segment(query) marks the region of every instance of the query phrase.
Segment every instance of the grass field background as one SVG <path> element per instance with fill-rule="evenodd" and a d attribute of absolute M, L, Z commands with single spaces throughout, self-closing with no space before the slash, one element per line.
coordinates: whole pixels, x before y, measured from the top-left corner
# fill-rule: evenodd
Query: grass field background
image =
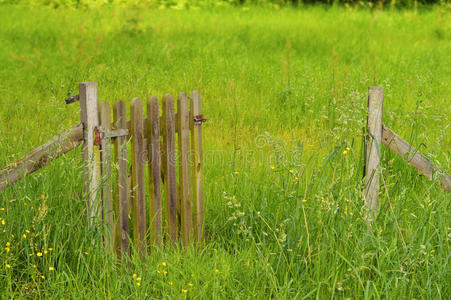
<path fill-rule="evenodd" d="M 124 100 L 130 104 L 131 98 L 199 90 L 203 98 L 203 113 L 211 120 L 204 125 L 206 212 L 206 246 L 200 253 L 192 249 L 156 249 L 143 263 L 133 256 L 129 267 L 119 264 L 90 241 L 100 241 L 99 233 L 87 231 L 84 218 L 85 200 L 82 195 L 82 167 L 80 150 L 76 150 L 0 193 L 0 297 L 107 298 L 286 298 L 391 298 L 447 298 L 451 294 L 450 247 L 450 196 L 386 149 L 382 151 L 383 166 L 379 218 L 371 225 L 365 223 L 362 192 L 363 157 L 362 145 L 368 85 L 384 86 L 384 123 L 451 173 L 451 10 L 443 6 L 433 6 L 426 10 L 410 11 L 331 8 L 274 9 L 254 7 L 187 10 L 147 9 L 136 6 L 107 6 L 100 9 L 82 10 L 0 6 L 0 167 L 17 159 L 49 139 L 79 122 L 79 104 L 64 105 L 64 98 L 78 93 L 77 82 L 98 81 L 100 101 Z"/>

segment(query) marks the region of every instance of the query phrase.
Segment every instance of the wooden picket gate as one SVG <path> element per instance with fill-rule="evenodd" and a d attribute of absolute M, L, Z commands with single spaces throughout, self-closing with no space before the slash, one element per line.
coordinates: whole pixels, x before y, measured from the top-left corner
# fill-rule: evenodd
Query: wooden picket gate
<path fill-rule="evenodd" d="M 97 84 L 92 82 L 79 84 L 80 92 L 79 96 L 84 134 L 83 156 L 86 163 L 85 178 L 88 199 L 87 208 L 91 226 L 93 219 L 102 218 L 104 227 L 104 241 L 107 248 L 115 249 L 119 253 L 129 251 L 129 203 L 132 204 L 131 212 L 134 244 L 139 253 L 143 253 L 148 242 L 152 245 L 160 245 L 165 239 L 175 244 L 180 238 L 184 246 L 194 242 L 203 243 L 204 207 L 202 157 L 202 139 L 201 124 L 205 121 L 201 113 L 201 100 L 199 92 L 192 92 L 190 99 L 183 93 L 179 94 L 177 100 L 177 114 L 174 108 L 175 104 L 172 96 L 168 94 L 162 98 L 162 116 L 159 115 L 159 100 L 153 96 L 144 103 L 147 109 L 147 117 L 143 117 L 143 102 L 137 98 L 132 100 L 130 108 L 130 120 L 126 121 L 126 107 L 123 101 L 117 101 L 113 108 L 113 117 L 111 121 L 111 109 L 108 102 L 97 103 Z M 127 168 L 127 151 L 131 151 L 131 168 Z M 165 211 L 165 223 L 162 216 Z"/>
<path fill-rule="evenodd" d="M 93 82 L 79 83 L 79 94 L 66 99 L 66 105 L 80 100 L 81 123 L 35 149 L 21 159 L 0 170 L 0 191 L 44 166 L 48 163 L 82 144 L 84 167 L 84 195 L 86 199 L 88 223 L 91 228 L 102 220 L 105 247 L 120 254 L 129 252 L 130 248 L 129 233 L 133 230 L 133 243 L 137 251 L 143 254 L 147 245 L 160 245 L 165 241 L 175 243 L 181 240 L 184 246 L 194 243 L 202 244 L 204 237 L 204 197 L 202 151 L 202 123 L 207 120 L 202 117 L 200 93 L 194 91 L 189 98 L 183 93 L 179 94 L 177 100 L 177 114 L 173 97 L 167 93 L 162 99 L 162 115 L 158 114 L 160 110 L 158 98 L 152 96 L 144 104 L 147 109 L 147 117 L 143 117 L 143 102 L 137 98 L 132 100 L 130 108 L 130 120 L 126 120 L 126 107 L 123 101 L 117 101 L 113 107 L 113 116 L 111 120 L 111 109 L 108 102 L 97 103 L 97 83 Z M 129 225 L 130 212 L 132 219 L 132 226 Z M 130 158 L 132 167 L 127 166 Z"/>

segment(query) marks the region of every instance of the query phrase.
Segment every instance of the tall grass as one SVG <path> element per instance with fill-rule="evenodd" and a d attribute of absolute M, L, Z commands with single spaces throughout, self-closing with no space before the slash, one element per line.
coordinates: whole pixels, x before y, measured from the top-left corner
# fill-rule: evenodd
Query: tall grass
<path fill-rule="evenodd" d="M 403 161 L 384 149 L 382 153 L 383 173 L 380 214 L 371 226 L 364 219 L 362 188 L 363 158 L 362 141 L 368 85 L 382 85 L 385 89 L 384 122 L 450 172 L 451 137 L 449 100 L 451 96 L 451 21 L 449 10 L 439 7 L 419 12 L 372 11 L 337 8 L 282 9 L 238 8 L 191 10 L 150 10 L 116 6 L 82 11 L 2 6 L 0 10 L 0 66 L 0 167 L 80 121 L 78 104 L 64 105 L 63 98 L 77 93 L 77 81 L 98 81 L 100 100 L 112 102 L 120 97 L 129 103 L 131 98 L 198 89 L 203 96 L 203 112 L 211 120 L 204 125 L 206 200 L 206 246 L 200 251 L 176 248 L 156 249 L 143 262 L 133 255 L 128 266 L 120 263 L 102 251 L 100 233 L 87 230 L 84 216 L 85 200 L 82 194 L 82 168 L 80 151 L 76 150 L 2 192 L 0 196 L 0 293 L 2 297 L 105 298 L 240 298 L 447 298 L 450 293 L 450 217 L 450 197 L 435 184 L 422 177 Z"/>

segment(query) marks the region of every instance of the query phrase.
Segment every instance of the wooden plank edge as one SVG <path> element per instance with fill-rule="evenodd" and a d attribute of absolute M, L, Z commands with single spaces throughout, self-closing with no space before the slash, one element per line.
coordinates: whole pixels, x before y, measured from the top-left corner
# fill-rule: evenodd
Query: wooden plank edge
<path fill-rule="evenodd" d="M 439 174 L 439 178 L 441 186 L 446 192 L 451 192 L 451 176 L 437 166 L 430 160 L 424 155 L 418 151 L 406 141 L 399 136 L 389 128 L 383 124 L 382 143 L 399 156 L 405 160 L 411 165 L 417 169 L 421 174 L 432 180 L 436 177 L 435 174 Z"/>
<path fill-rule="evenodd" d="M 15 183 L 22 178 L 38 170 L 46 165 L 50 162 L 75 148 L 83 142 L 83 127 L 81 122 L 75 126 L 59 135 L 48 142 L 36 148 L 25 156 L 24 158 L 16 161 L 3 168 L 0 172 L 0 190 L 1 190 Z"/>

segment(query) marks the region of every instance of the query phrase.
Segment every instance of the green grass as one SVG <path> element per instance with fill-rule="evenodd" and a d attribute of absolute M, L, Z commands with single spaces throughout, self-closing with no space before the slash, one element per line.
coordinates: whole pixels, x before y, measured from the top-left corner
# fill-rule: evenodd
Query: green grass
<path fill-rule="evenodd" d="M 451 14 L 449 9 L 438 6 L 419 12 L 312 8 L 299 9 L 228 8 L 193 10 L 154 10 L 117 6 L 88 10 L 62 10 L 0 6 L 0 166 L 19 158 L 32 149 L 80 121 L 78 104 L 64 105 L 64 98 L 77 93 L 77 82 L 98 81 L 100 100 L 112 102 L 119 98 L 130 102 L 131 98 L 199 90 L 203 97 L 203 112 L 211 120 L 204 125 L 206 216 L 206 246 L 201 252 L 190 249 L 157 249 L 142 262 L 134 256 L 128 267 L 102 252 L 99 233 L 86 230 L 84 214 L 85 200 L 82 195 L 82 167 L 80 149 L 69 154 L 0 193 L 0 216 L 6 225 L 0 224 L 0 297 L 97 298 L 165 298 L 320 298 L 429 298 L 447 298 L 451 294 L 450 243 L 450 196 L 386 149 L 382 150 L 383 170 L 379 217 L 370 227 L 363 220 L 362 175 L 363 171 L 362 142 L 368 85 L 380 85 L 385 88 L 384 123 L 450 172 L 451 168 Z M 142 278 L 140 287 L 133 273 Z M 48 250 L 41 258 L 35 254 Z"/>

